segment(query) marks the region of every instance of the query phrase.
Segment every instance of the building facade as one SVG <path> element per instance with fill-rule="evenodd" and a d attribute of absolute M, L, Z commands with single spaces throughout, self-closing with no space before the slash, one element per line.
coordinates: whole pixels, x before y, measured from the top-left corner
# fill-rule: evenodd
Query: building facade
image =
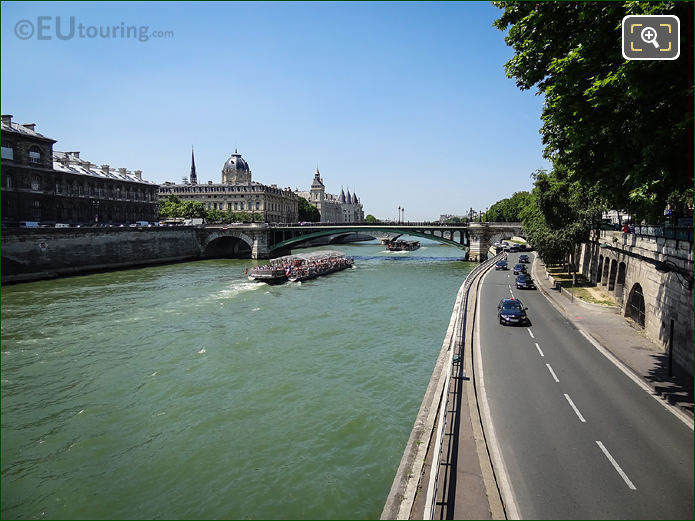
<path fill-rule="evenodd" d="M 363 207 L 361 202 L 355 193 L 351 194 L 348 188 L 347 196 L 342 188 L 341 193 L 337 196 L 326 192 L 325 185 L 317 167 L 311 187 L 309 191 L 295 191 L 297 195 L 304 198 L 317 208 L 321 217 L 321 222 L 332 223 L 343 223 L 364 222 L 364 214 Z"/>
<path fill-rule="evenodd" d="M 182 201 L 201 201 L 207 209 L 228 212 L 242 212 L 247 214 L 249 221 L 254 220 L 260 213 L 264 222 L 290 223 L 298 221 L 298 197 L 288 188 L 279 188 L 274 184 L 268 186 L 252 180 L 252 173 L 247 163 L 236 150 L 224 164 L 221 174 L 221 184 L 210 181 L 205 184 L 199 184 L 192 152 L 191 171 L 189 178 L 184 178 L 181 184 L 167 182 L 159 187 L 159 201 L 164 201 L 171 195 L 175 195 Z"/>
<path fill-rule="evenodd" d="M 35 131 L 35 124 L 20 125 L 12 121 L 12 115 L 2 115 L 2 175 L 1 192 L 3 225 L 15 225 L 23 221 L 32 221 L 47 225 L 62 223 L 74 225 L 115 224 L 129 224 L 138 221 L 154 221 L 158 218 L 157 185 L 142 179 L 142 172 L 137 170 L 133 173 L 123 168 L 116 170 L 106 165 L 99 166 L 80 158 L 80 152 L 53 152 L 53 145 L 57 142 Z"/>

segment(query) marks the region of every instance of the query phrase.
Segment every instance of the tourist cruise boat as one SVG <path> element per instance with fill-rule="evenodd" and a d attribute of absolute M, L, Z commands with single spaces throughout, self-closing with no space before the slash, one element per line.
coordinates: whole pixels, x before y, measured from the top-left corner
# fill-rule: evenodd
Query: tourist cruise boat
<path fill-rule="evenodd" d="M 280 257 L 270 260 L 269 264 L 253 268 L 247 273 L 249 280 L 274 284 L 281 284 L 287 281 L 296 282 L 303 281 L 345 269 L 353 266 L 355 260 L 338 251 L 318 251 L 313 253 L 291 255 Z"/>

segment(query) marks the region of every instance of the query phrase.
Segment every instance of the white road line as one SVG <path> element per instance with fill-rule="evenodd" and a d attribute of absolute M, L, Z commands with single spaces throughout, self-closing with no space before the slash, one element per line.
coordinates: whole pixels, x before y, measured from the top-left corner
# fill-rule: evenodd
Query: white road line
<path fill-rule="evenodd" d="M 602 443 L 602 442 L 597 440 L 596 442 L 600 448 L 627 485 L 631 490 L 636 490 L 635 486 L 628 477 Z"/>
<path fill-rule="evenodd" d="M 550 364 L 546 364 L 546 365 L 552 376 L 557 383 L 559 383 L 559 379 L 557 377 Z"/>
<path fill-rule="evenodd" d="M 544 357 L 544 354 L 540 347 L 538 343 L 535 343 L 535 345 L 541 357 Z"/>
<path fill-rule="evenodd" d="M 527 328 L 527 330 L 529 333 L 531 337 L 531 338 L 535 338 L 531 330 L 529 329 L 531 328 Z"/>
<path fill-rule="evenodd" d="M 580 420 L 582 422 L 586 422 L 585 418 L 582 415 L 571 399 L 568 394 L 564 394 L 565 397 L 576 414 Z"/>

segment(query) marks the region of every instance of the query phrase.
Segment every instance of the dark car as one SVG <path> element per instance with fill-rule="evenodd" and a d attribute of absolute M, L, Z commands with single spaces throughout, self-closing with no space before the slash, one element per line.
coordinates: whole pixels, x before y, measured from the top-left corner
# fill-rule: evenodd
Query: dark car
<path fill-rule="evenodd" d="M 528 274 L 522 273 L 516 277 L 516 287 L 519 289 L 534 289 L 535 285 L 532 278 Z"/>
<path fill-rule="evenodd" d="M 527 271 L 526 266 L 523 264 L 519 263 L 515 265 L 513 269 L 513 273 L 516 275 L 520 273 L 526 273 Z"/>
<path fill-rule="evenodd" d="M 530 260 L 527 254 L 521 254 L 519 257 L 519 263 L 529 263 L 530 261 Z"/>
<path fill-rule="evenodd" d="M 527 307 L 526 309 L 520 300 L 512 298 L 506 298 L 501 300 L 498 306 L 498 315 L 500 324 L 504 325 L 509 324 L 525 324 L 530 323 L 526 314 Z"/>
<path fill-rule="evenodd" d="M 495 270 L 506 270 L 508 269 L 508 265 L 506 260 L 499 260 L 495 265 Z"/>
<path fill-rule="evenodd" d="M 520 246 L 517 244 L 513 244 L 515 245 L 510 246 L 509 251 L 512 252 L 516 252 L 520 251 Z"/>

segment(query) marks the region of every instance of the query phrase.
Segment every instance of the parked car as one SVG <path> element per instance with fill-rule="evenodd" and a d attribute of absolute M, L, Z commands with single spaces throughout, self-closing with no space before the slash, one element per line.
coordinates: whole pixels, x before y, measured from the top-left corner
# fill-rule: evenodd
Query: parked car
<path fill-rule="evenodd" d="M 530 324 L 526 311 L 528 308 L 524 307 L 522 303 L 519 299 L 509 298 L 503 298 L 498 305 L 498 316 L 500 324 L 505 325 L 510 324 Z"/>
<path fill-rule="evenodd" d="M 530 260 L 527 254 L 521 254 L 519 257 L 519 263 L 529 263 L 530 261 Z"/>
<path fill-rule="evenodd" d="M 519 263 L 514 266 L 513 271 L 514 275 L 516 275 L 520 273 L 526 273 L 527 271 L 525 264 Z"/>
<path fill-rule="evenodd" d="M 520 273 L 516 278 L 516 287 L 519 289 L 534 289 L 535 285 L 531 276 L 525 273 Z"/>
<path fill-rule="evenodd" d="M 499 260 L 495 265 L 495 270 L 506 270 L 508 269 L 508 265 L 506 260 Z"/>

